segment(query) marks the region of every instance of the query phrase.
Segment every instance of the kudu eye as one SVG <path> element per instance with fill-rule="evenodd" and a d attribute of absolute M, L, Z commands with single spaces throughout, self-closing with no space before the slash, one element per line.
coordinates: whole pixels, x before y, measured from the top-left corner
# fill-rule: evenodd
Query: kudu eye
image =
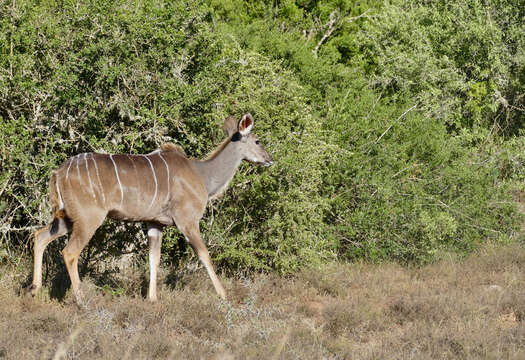
<path fill-rule="evenodd" d="M 255 143 L 256 145 L 260 145 L 260 141 L 258 140 L 256 140 Z"/>

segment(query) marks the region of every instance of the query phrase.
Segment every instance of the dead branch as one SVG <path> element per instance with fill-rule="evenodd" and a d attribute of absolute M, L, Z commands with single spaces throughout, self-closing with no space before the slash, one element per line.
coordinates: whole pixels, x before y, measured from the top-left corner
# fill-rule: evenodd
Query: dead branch
<path fill-rule="evenodd" d="M 338 16 L 338 10 L 336 9 L 330 14 L 328 23 L 323 26 L 323 29 L 327 29 L 326 30 L 322 37 L 317 44 L 313 52 L 316 57 L 319 49 L 321 46 L 332 34 L 339 26 L 341 23 L 341 17 Z M 354 17 L 344 18 L 343 21 L 346 22 L 352 22 L 360 18 L 364 17 L 368 17 L 368 10 L 363 13 L 359 15 Z"/>
<path fill-rule="evenodd" d="M 330 14 L 328 23 L 322 28 L 326 28 L 326 31 L 321 38 L 313 51 L 314 54 L 317 58 L 317 53 L 320 47 L 332 33 L 336 30 L 338 23 L 339 20 L 337 14 L 338 16 L 338 12 L 339 11 L 335 10 Z"/>

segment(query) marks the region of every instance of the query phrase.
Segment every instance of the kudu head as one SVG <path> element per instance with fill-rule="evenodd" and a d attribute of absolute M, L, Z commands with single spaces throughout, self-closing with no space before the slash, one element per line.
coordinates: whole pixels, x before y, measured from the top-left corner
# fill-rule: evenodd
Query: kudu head
<path fill-rule="evenodd" d="M 266 166 L 272 165 L 272 158 L 264 148 L 255 134 L 251 133 L 254 123 L 252 115 L 248 113 L 242 117 L 242 119 L 238 122 L 231 116 L 226 119 L 224 124 L 223 129 L 227 136 L 231 138 L 231 142 L 235 144 L 242 155 L 243 159 L 254 163 Z"/>

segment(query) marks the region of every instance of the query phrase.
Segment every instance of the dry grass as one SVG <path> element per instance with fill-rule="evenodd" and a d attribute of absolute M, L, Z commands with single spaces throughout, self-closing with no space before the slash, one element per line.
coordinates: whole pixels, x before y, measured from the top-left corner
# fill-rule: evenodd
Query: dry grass
<path fill-rule="evenodd" d="M 251 279 L 223 279 L 230 297 L 228 302 L 219 301 L 203 269 L 182 277 L 175 288 L 165 284 L 160 290 L 160 302 L 150 305 L 141 295 L 142 282 L 139 275 L 129 274 L 120 291 L 97 287 L 93 279 L 84 279 L 83 287 L 89 301 L 88 310 L 81 310 L 73 304 L 68 293 L 63 300 L 52 299 L 45 290 L 34 300 L 19 295 L 20 288 L 27 275 L 27 270 L 16 270 L 4 264 L 0 269 L 0 358 L 21 359 L 59 358 L 190 359 L 517 359 L 525 359 L 525 249 L 517 247 L 488 248 L 464 261 L 451 260 L 418 269 L 410 269 L 391 264 L 375 265 L 361 264 L 333 265 L 319 271 L 305 271 L 292 278 L 283 278 L 272 275 L 258 275 Z M 164 270 L 165 280 L 169 272 Z"/>

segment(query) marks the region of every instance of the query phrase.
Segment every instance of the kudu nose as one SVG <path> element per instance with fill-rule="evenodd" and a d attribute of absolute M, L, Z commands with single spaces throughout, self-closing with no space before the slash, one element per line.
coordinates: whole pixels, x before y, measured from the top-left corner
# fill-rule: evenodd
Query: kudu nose
<path fill-rule="evenodd" d="M 273 161 L 272 156 L 268 153 L 266 153 L 265 160 L 263 163 L 263 166 L 268 167 L 272 165 L 273 165 Z"/>

